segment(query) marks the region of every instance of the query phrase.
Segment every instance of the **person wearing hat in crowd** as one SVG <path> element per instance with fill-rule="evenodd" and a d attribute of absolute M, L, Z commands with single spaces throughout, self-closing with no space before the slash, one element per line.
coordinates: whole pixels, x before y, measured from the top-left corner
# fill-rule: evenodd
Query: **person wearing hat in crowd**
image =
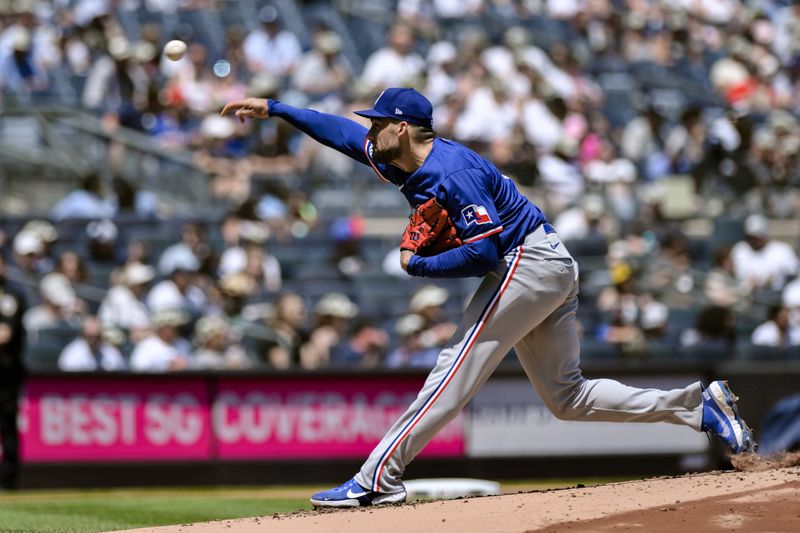
<path fill-rule="evenodd" d="M 330 95 L 337 95 L 344 90 L 352 74 L 352 70 L 348 62 L 340 53 L 342 44 L 340 38 L 334 31 L 324 30 L 316 33 L 313 39 L 313 49 L 302 56 L 291 80 L 293 87 L 315 101 Z"/>
<path fill-rule="evenodd" d="M 359 307 L 344 294 L 334 292 L 324 295 L 317 304 L 315 308 L 315 324 L 309 335 L 309 340 L 300 348 L 300 364 L 303 369 L 314 369 L 328 367 L 331 362 L 331 350 L 343 340 L 346 336 L 352 319 L 358 315 Z"/>
<path fill-rule="evenodd" d="M 302 48 L 296 36 L 282 27 L 278 11 L 273 5 L 266 5 L 259 11 L 258 16 L 261 27 L 247 35 L 243 43 L 243 48 L 248 68 L 252 74 L 269 73 L 282 77 L 290 76 L 302 53 Z"/>
<path fill-rule="evenodd" d="M 425 326 L 425 321 L 419 314 L 411 313 L 402 317 L 396 322 L 395 330 L 399 337 L 399 345 L 387 355 L 385 365 L 389 368 L 399 368 L 408 367 L 429 369 L 434 366 L 439 354 L 439 349 L 435 347 L 425 347 L 421 341 L 421 336 Z"/>
<path fill-rule="evenodd" d="M 744 229 L 745 239 L 736 243 L 731 252 L 731 257 L 736 277 L 754 287 L 776 290 L 782 290 L 788 278 L 797 275 L 800 264 L 797 255 L 790 245 L 784 242 L 770 238 L 768 220 L 761 214 L 752 214 L 745 220 Z"/>
<path fill-rule="evenodd" d="M 59 235 L 57 229 L 51 224 L 45 220 L 41 219 L 34 219 L 24 225 L 21 232 L 29 232 L 38 236 L 42 246 L 42 251 L 36 262 L 36 268 L 39 273 L 43 274 L 52 271 L 54 267 L 54 262 L 51 256 L 52 250 L 52 246 L 58 239 Z"/>
<path fill-rule="evenodd" d="M 155 312 L 163 310 L 181 310 L 196 316 L 204 315 L 208 304 L 206 294 L 195 282 L 195 277 L 200 264 L 194 254 L 186 250 L 182 256 L 175 256 L 170 266 L 171 271 L 163 273 L 169 276 L 152 287 L 147 295 L 146 302 L 150 311 Z"/>
<path fill-rule="evenodd" d="M 191 367 L 197 369 L 209 369 L 214 370 L 247 368 L 251 366 L 251 362 L 248 358 L 242 346 L 232 338 L 230 325 L 224 318 L 216 316 L 206 316 L 197 321 L 195 328 L 194 341 L 195 350 L 192 356 Z"/>
<path fill-rule="evenodd" d="M 39 236 L 32 232 L 21 231 L 17 233 L 12 242 L 12 253 L 13 263 L 6 267 L 7 283 L 15 287 L 30 305 L 39 301 L 39 295 L 36 289 L 40 278 L 40 274 L 37 268 L 38 262 L 44 252 L 44 245 Z"/>
<path fill-rule="evenodd" d="M 266 251 L 266 242 L 269 236 L 269 231 L 263 224 L 253 221 L 245 220 L 241 222 L 239 233 L 239 243 L 226 249 L 221 256 L 219 266 L 219 275 L 223 277 L 229 274 L 240 272 L 248 273 L 257 281 L 260 290 L 270 293 L 278 292 L 282 285 L 282 276 L 280 264 L 276 258 Z"/>
<path fill-rule="evenodd" d="M 69 280 L 60 273 L 50 273 L 43 278 L 39 286 L 42 302 L 41 304 L 31 308 L 26 312 L 23 318 L 24 324 L 29 336 L 35 340 L 39 330 L 48 328 L 69 327 L 77 328 L 86 309 L 86 304 L 78 298 Z"/>
<path fill-rule="evenodd" d="M 6 278 L 6 261 L 0 249 L 0 436 L 3 452 L 0 468 L 0 489 L 16 489 L 19 460 L 19 439 L 17 427 L 18 402 L 23 376 L 23 353 L 26 333 L 22 318 L 26 311 L 26 303 L 21 292 L 8 284 Z"/>
<path fill-rule="evenodd" d="M 200 266 L 199 270 L 211 276 L 215 272 L 213 263 L 218 260 L 210 246 L 204 226 L 200 222 L 192 221 L 184 224 L 181 230 L 181 241 L 166 248 L 158 260 L 158 271 L 163 275 L 167 275 L 174 270 L 173 265 L 187 255 L 193 255 Z"/>
<path fill-rule="evenodd" d="M 373 320 L 366 318 L 358 321 L 354 326 L 348 338 L 331 349 L 330 358 L 331 367 L 346 367 L 375 368 L 381 365 L 389 343 L 389 338 L 387 333 L 376 325 Z"/>
<path fill-rule="evenodd" d="M 112 220 L 106 218 L 89 222 L 86 227 L 86 236 L 88 237 L 87 248 L 88 259 L 95 263 L 116 264 L 118 257 L 118 243 L 119 231 L 116 225 Z"/>
<path fill-rule="evenodd" d="M 409 312 L 421 316 L 424 321 L 423 329 L 420 334 L 420 342 L 427 348 L 441 348 L 453 335 L 457 326 L 446 318 L 443 306 L 448 300 L 450 295 L 448 290 L 434 285 L 425 285 L 416 291 L 409 302 Z"/>
<path fill-rule="evenodd" d="M 148 284 L 155 278 L 155 270 L 151 267 L 138 262 L 128 264 L 123 270 L 120 283 L 113 285 L 105 294 L 98 311 L 98 316 L 102 324 L 106 327 L 115 327 L 127 331 L 132 343 L 140 340 L 147 334 L 147 330 L 150 324 L 150 312 L 145 302 Z"/>
<path fill-rule="evenodd" d="M 152 333 L 137 343 L 131 353 L 130 364 L 131 370 L 138 372 L 162 372 L 186 369 L 191 365 L 191 344 L 180 336 L 180 328 L 188 323 L 190 318 L 186 313 L 180 310 L 171 310 L 165 309 L 154 313 L 152 317 Z"/>
<path fill-rule="evenodd" d="M 58 358 L 58 368 L 63 371 L 123 371 L 127 369 L 127 365 L 119 349 L 105 339 L 111 333 L 104 329 L 99 319 L 93 316 L 88 316 L 83 322 L 80 335 L 66 346 L 64 348 Z"/>
<path fill-rule="evenodd" d="M 265 320 L 266 331 L 263 339 L 259 339 L 257 353 L 260 362 L 265 362 L 269 367 L 279 369 L 286 369 L 298 366 L 300 358 L 300 346 L 309 339 L 304 327 L 307 315 L 305 305 L 302 299 L 297 293 L 289 292 L 280 295 L 275 302 L 274 313 Z"/>

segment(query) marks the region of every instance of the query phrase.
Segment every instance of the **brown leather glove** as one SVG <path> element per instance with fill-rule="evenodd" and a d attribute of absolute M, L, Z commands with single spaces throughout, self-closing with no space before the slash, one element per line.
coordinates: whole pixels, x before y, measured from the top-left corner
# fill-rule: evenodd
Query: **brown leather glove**
<path fill-rule="evenodd" d="M 430 256 L 438 254 L 461 245 L 462 243 L 458 236 L 455 228 L 446 211 L 434 198 L 431 199 L 417 207 L 411 215 L 409 223 L 401 239 L 400 247 L 422 256 Z"/>

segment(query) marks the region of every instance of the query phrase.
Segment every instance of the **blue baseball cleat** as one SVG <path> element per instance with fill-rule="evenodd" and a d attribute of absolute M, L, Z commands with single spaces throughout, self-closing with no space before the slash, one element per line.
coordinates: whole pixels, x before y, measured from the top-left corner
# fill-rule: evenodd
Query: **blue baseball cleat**
<path fill-rule="evenodd" d="M 703 404 L 703 418 L 701 430 L 714 435 L 720 439 L 730 451 L 736 454 L 744 452 L 753 453 L 757 452 L 757 445 L 749 428 L 740 416 L 735 402 L 739 399 L 732 393 L 726 381 L 714 381 L 702 392 Z"/>
<path fill-rule="evenodd" d="M 391 493 L 380 493 L 369 490 L 362 487 L 353 478 L 338 487 L 314 494 L 310 499 L 313 506 L 318 507 L 353 507 L 377 505 L 403 502 L 406 498 L 406 491 Z"/>

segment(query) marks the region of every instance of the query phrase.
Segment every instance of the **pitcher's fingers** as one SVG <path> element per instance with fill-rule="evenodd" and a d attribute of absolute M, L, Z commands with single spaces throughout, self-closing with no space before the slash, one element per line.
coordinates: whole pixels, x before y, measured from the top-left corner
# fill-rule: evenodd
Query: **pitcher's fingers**
<path fill-rule="evenodd" d="M 221 115 L 225 115 L 232 111 L 236 110 L 241 109 L 244 105 L 242 101 L 236 101 L 228 103 L 224 106 L 221 112 Z"/>

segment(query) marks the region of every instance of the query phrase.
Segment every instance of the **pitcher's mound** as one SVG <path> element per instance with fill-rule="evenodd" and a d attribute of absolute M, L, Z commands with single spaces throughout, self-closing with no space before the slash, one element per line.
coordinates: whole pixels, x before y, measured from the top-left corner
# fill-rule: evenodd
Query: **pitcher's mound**
<path fill-rule="evenodd" d="M 761 471 L 720 472 L 608 484 L 602 486 L 509 494 L 498 496 L 335 511 L 308 511 L 271 517 L 219 521 L 208 523 L 135 530 L 139 533 L 207 533 L 221 531 L 236 533 L 268 532 L 273 533 L 321 533 L 395 531 L 406 533 L 457 532 L 524 532 L 537 530 L 583 532 L 612 530 L 671 531 L 686 530 L 705 531 L 800 531 L 800 466 Z"/>

